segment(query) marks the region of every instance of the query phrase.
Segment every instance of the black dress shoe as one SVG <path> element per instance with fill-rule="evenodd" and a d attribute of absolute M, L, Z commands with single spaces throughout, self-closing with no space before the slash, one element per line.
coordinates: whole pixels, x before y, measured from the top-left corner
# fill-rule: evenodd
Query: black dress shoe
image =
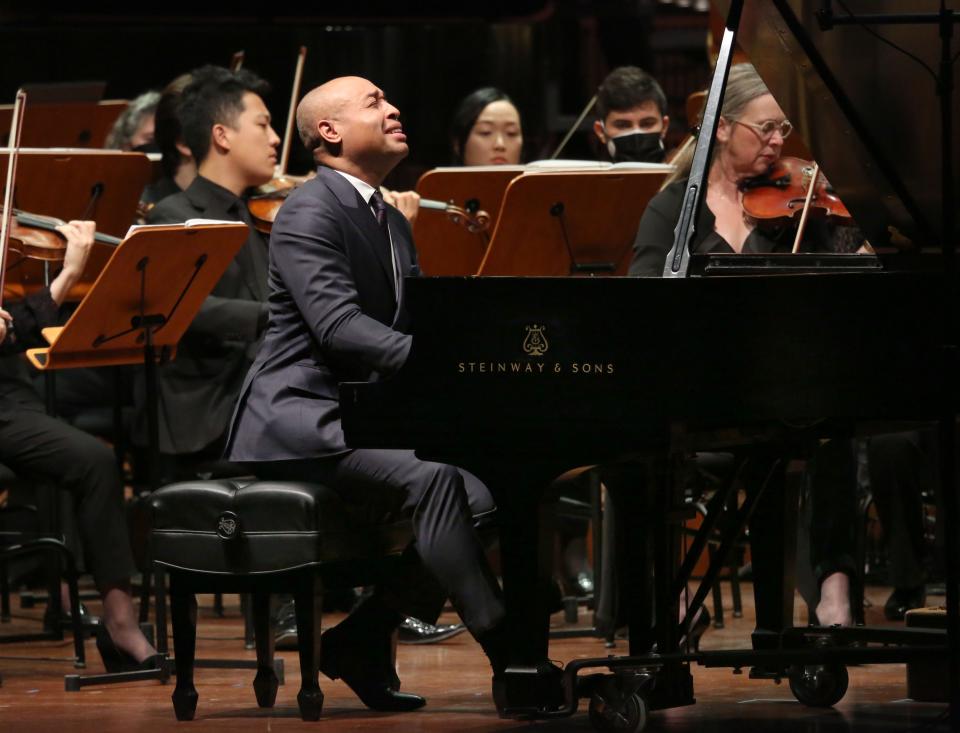
<path fill-rule="evenodd" d="M 371 643 L 371 639 L 341 633 L 334 627 L 321 635 L 321 657 L 320 670 L 331 679 L 342 679 L 365 705 L 374 710 L 389 712 L 403 712 L 415 710 L 424 706 L 427 702 L 423 697 L 399 691 L 400 682 L 390 660 L 389 639 L 383 640 L 382 644 Z"/>
<path fill-rule="evenodd" d="M 283 651 L 296 651 L 298 646 L 297 626 L 294 601 L 290 601 L 279 606 L 274 615 L 274 631 L 275 649 Z"/>
<path fill-rule="evenodd" d="M 922 608 L 925 604 L 925 587 L 921 585 L 914 588 L 900 589 L 894 589 L 884 606 L 884 615 L 887 620 L 896 621 L 903 620 L 907 611 L 917 608 Z"/>
<path fill-rule="evenodd" d="M 81 625 L 89 629 L 100 624 L 100 618 L 92 615 L 84 604 L 80 603 L 80 614 L 79 618 Z M 49 607 L 44 611 L 43 622 L 43 627 L 45 631 L 52 631 L 54 626 L 54 610 Z M 72 627 L 72 613 L 67 611 L 61 611 L 60 620 L 61 628 L 68 630 Z"/>
<path fill-rule="evenodd" d="M 453 637 L 465 631 L 466 627 L 461 623 L 436 625 L 427 623 L 412 617 L 406 617 L 398 628 L 398 642 L 405 644 L 426 644 L 440 642 Z"/>
<path fill-rule="evenodd" d="M 500 718 L 527 719 L 536 718 L 558 710 L 567 704 L 563 681 L 564 674 L 562 668 L 549 662 L 545 661 L 529 667 L 508 667 L 502 672 L 493 676 L 492 685 L 492 694 Z"/>
<path fill-rule="evenodd" d="M 165 670 L 167 662 L 166 654 L 154 654 L 139 662 L 126 652 L 116 646 L 105 627 L 99 626 L 96 633 L 96 645 L 105 666 L 107 673 L 116 673 L 138 671 Z"/>

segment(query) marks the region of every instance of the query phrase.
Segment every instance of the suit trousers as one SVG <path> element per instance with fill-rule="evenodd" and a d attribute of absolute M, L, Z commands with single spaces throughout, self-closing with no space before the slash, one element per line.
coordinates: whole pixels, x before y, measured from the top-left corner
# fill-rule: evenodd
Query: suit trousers
<path fill-rule="evenodd" d="M 469 629 L 476 636 L 495 627 L 505 615 L 501 591 L 486 559 L 475 525 L 489 520 L 496 507 L 488 489 L 479 479 L 468 472 L 450 465 L 419 460 L 411 450 L 357 449 L 334 457 L 249 463 L 259 478 L 273 480 L 298 480 L 322 483 L 337 491 L 347 502 L 367 506 L 382 516 L 409 517 L 413 523 L 414 545 L 404 556 L 399 573 L 380 589 L 388 603 L 401 613 L 435 623 L 447 595 Z"/>
<path fill-rule="evenodd" d="M 127 583 L 135 569 L 124 516 L 122 486 L 112 450 L 100 440 L 38 410 L 21 409 L 0 415 L 0 461 L 25 479 L 50 483 L 69 492 L 73 500 L 74 512 L 87 566 L 99 588 Z"/>

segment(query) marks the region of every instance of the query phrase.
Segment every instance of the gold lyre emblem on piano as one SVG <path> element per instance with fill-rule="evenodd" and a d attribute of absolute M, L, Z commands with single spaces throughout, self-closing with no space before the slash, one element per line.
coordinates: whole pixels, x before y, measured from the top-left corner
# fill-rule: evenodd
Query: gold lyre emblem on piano
<path fill-rule="evenodd" d="M 523 342 L 523 349 L 524 353 L 530 356 L 543 356 L 549 348 L 549 344 L 544 334 L 544 330 L 545 326 L 535 324 L 530 326 L 526 326 L 526 336 Z"/>

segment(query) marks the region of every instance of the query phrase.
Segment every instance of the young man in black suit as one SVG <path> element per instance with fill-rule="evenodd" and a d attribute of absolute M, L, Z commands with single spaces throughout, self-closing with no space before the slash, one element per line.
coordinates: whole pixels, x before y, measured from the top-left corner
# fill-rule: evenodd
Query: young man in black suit
<path fill-rule="evenodd" d="M 193 71 L 188 85 L 183 89 L 177 111 L 182 137 L 198 167 L 198 175 L 184 191 L 166 197 L 151 210 L 147 219 L 150 224 L 178 223 L 195 218 L 243 221 L 249 225 L 249 237 L 204 304 L 179 346 L 176 359 L 159 369 L 160 450 L 168 456 L 165 479 L 176 478 L 177 457 L 219 458 L 223 441 L 236 398 L 267 320 L 267 241 L 254 227 L 244 197 L 246 190 L 266 183 L 274 176 L 279 138 L 271 127 L 270 114 L 262 99 L 268 88 L 265 82 L 247 71 L 232 72 L 224 68 L 209 66 Z M 146 440 L 144 388 L 134 390 L 139 403 L 137 431 L 139 442 Z"/>
<path fill-rule="evenodd" d="M 420 562 L 406 576 L 364 601 L 344 622 L 323 634 L 322 672 L 332 677 L 342 677 L 368 706 L 384 710 L 411 710 L 425 703 L 422 698 L 397 692 L 398 681 L 389 656 L 389 637 L 405 614 L 435 622 L 446 594 L 491 659 L 495 688 L 506 665 L 507 650 L 502 597 L 474 529 L 474 518 L 495 510 L 489 491 L 476 477 L 449 465 L 421 461 L 409 450 L 348 449 L 341 429 L 338 382 L 381 379 L 400 370 L 412 348 L 404 305 L 403 277 L 419 273 L 409 224 L 397 210 L 385 204 L 378 188 L 385 177 L 409 151 L 398 111 L 374 84 L 358 77 L 343 77 L 311 90 L 300 104 L 296 116 L 301 138 L 319 165 L 317 176 L 291 194 L 276 218 L 270 238 L 270 318 L 262 346 L 244 384 L 228 437 L 226 457 L 253 464 L 259 477 L 322 481 L 355 501 L 386 499 L 412 520 Z"/>

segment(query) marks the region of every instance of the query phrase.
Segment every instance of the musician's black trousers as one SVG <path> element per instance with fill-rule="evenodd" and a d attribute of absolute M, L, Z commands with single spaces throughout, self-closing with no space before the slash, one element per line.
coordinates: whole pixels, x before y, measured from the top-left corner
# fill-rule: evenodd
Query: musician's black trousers
<path fill-rule="evenodd" d="M 128 582 L 135 569 L 123 512 L 122 485 L 112 450 L 100 440 L 40 411 L 24 409 L 0 415 L 0 461 L 23 478 L 52 485 L 69 492 L 73 500 L 74 511 L 87 565 L 99 588 L 120 585 Z"/>
<path fill-rule="evenodd" d="M 857 537 L 857 532 L 863 532 L 863 527 L 859 526 L 855 447 L 849 439 L 832 439 L 818 446 L 808 464 L 809 487 L 809 500 L 811 504 L 810 559 L 814 574 L 819 584 L 829 575 L 841 572 L 853 577 L 862 572 L 854 560 Z"/>
<path fill-rule="evenodd" d="M 922 564 L 924 531 L 921 498 L 923 489 L 932 484 L 934 474 L 930 457 L 924 454 L 922 436 L 915 431 L 875 436 L 870 439 L 868 452 L 870 485 L 885 539 L 889 563 L 889 582 L 895 589 L 912 589 L 925 582 Z"/>
<path fill-rule="evenodd" d="M 475 528 L 475 520 L 491 515 L 496 507 L 487 487 L 472 474 L 449 465 L 419 460 L 412 451 L 361 449 L 330 458 L 254 463 L 250 465 L 260 478 L 276 480 L 303 480 L 326 484 L 350 502 L 388 508 L 390 515 L 411 517 L 415 539 L 414 551 L 405 553 L 402 570 L 381 588 L 386 601 L 403 614 L 432 623 L 436 620 L 448 595 L 470 631 L 476 636 L 495 628 L 505 615 L 500 589 L 491 571 Z"/>

